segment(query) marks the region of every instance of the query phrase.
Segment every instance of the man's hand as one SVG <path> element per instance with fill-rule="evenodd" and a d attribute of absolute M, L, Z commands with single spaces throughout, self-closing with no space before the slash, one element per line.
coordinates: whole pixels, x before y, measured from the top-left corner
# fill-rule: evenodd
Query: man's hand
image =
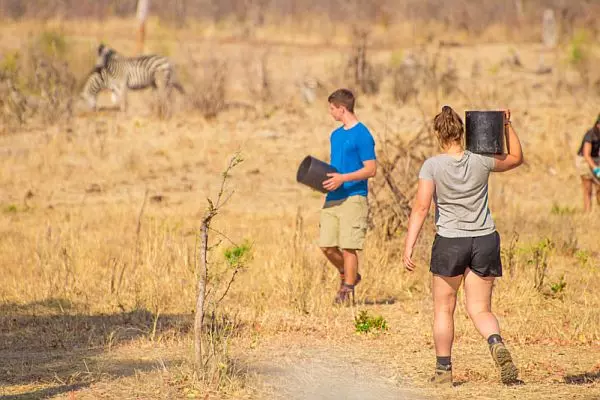
<path fill-rule="evenodd" d="M 343 174 L 335 173 L 329 173 L 326 175 L 330 178 L 323 182 L 323 186 L 326 190 L 331 191 L 333 191 L 339 188 L 345 181 L 344 176 Z"/>
<path fill-rule="evenodd" d="M 416 267 L 416 266 L 412 260 L 412 249 L 410 248 L 406 248 L 404 252 L 403 259 L 404 265 L 407 270 L 413 272 Z"/>

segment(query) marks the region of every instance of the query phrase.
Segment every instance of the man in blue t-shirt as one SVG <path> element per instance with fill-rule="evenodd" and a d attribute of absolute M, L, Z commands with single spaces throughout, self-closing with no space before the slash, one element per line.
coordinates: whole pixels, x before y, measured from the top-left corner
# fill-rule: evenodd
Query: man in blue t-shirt
<path fill-rule="evenodd" d="M 367 200 L 368 188 L 367 180 L 376 174 L 375 142 L 368 129 L 357 118 L 354 113 L 355 98 L 351 91 L 344 89 L 338 89 L 328 97 L 329 111 L 332 117 L 343 124 L 331 134 L 330 140 L 331 148 L 330 164 L 339 172 L 328 174 L 329 178 L 322 185 L 329 191 L 320 216 L 320 234 L 319 245 L 330 262 L 338 269 L 341 279 L 341 284 L 335 302 L 342 303 L 354 296 L 354 287 L 361 279 L 358 269 L 358 250 L 362 250 L 366 233 L 368 208 Z"/>

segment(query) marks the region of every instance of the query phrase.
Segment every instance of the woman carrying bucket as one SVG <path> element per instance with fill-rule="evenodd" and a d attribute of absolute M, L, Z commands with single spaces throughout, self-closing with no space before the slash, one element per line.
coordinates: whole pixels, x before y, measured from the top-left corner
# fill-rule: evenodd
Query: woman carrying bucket
<path fill-rule="evenodd" d="M 576 167 L 578 175 L 581 177 L 584 200 L 584 212 L 591 212 L 591 201 L 593 186 L 596 186 L 596 195 L 597 203 L 600 207 L 600 115 L 598 115 L 594 127 L 587 131 L 582 140 L 576 159 Z"/>
<path fill-rule="evenodd" d="M 434 128 L 443 153 L 427 159 L 421 168 L 417 192 L 409 222 L 403 259 L 406 269 L 414 271 L 413 250 L 433 199 L 435 203 L 435 220 L 437 232 L 432 249 L 430 270 L 433 275 L 432 289 L 434 308 L 433 334 L 436 353 L 436 370 L 431 382 L 437 384 L 452 385 L 451 351 L 454 338 L 454 322 L 453 318 L 459 286 L 464 281 L 467 312 L 479 332 L 488 342 L 491 354 L 499 368 L 502 382 L 508 384 L 517 382 L 518 371 L 502 339 L 497 319 L 491 311 L 491 299 L 494 280 L 502 275 L 500 251 L 500 238 L 488 207 L 488 180 L 490 172 L 505 172 L 518 166 L 524 161 L 520 142 L 510 122 L 510 111 L 478 113 L 481 124 L 496 127 L 497 135 L 494 139 L 496 151 L 485 150 L 486 137 L 472 138 L 468 111 L 467 116 L 467 132 L 470 152 L 463 147 L 464 128 L 461 117 L 448 106 L 444 106 L 434 120 Z M 502 136 L 505 137 L 508 154 L 478 154 L 474 152 L 502 153 Z"/>

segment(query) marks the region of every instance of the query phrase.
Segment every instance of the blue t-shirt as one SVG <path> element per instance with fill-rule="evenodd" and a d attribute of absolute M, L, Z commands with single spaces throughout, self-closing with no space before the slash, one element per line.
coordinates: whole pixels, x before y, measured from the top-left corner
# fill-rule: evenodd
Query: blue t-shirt
<path fill-rule="evenodd" d="M 375 144 L 373 137 L 365 125 L 360 122 L 353 127 L 347 130 L 342 126 L 335 130 L 330 136 L 331 152 L 330 163 L 341 174 L 352 173 L 364 167 L 363 162 L 376 159 L 374 146 Z M 327 193 L 326 201 L 337 200 L 341 200 L 356 195 L 368 196 L 368 188 L 367 179 L 358 181 L 344 182 L 337 190 Z"/>

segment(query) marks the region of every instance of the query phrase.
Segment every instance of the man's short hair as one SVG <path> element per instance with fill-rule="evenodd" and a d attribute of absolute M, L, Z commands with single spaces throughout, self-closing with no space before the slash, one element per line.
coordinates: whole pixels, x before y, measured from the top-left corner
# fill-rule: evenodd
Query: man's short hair
<path fill-rule="evenodd" d="M 354 94 L 350 90 L 341 88 L 335 91 L 328 97 L 328 102 L 335 105 L 337 107 L 343 106 L 350 112 L 354 113 L 355 98 Z"/>

